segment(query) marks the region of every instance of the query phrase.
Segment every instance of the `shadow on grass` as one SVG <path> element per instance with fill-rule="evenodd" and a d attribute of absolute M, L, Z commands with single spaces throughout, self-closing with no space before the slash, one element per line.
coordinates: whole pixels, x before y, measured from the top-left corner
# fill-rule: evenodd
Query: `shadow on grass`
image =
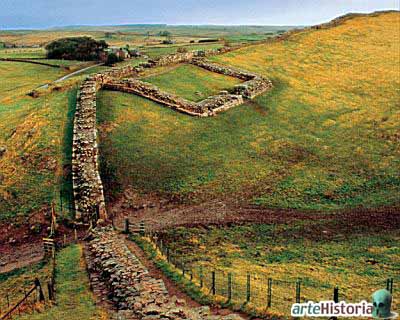
<path fill-rule="evenodd" d="M 68 106 L 66 124 L 64 132 L 63 143 L 63 173 L 61 177 L 60 186 L 60 205 L 65 217 L 73 218 L 74 216 L 73 185 L 72 187 L 72 152 L 73 130 L 73 124 L 74 116 L 76 108 L 76 104 L 77 86 L 68 92 Z"/>

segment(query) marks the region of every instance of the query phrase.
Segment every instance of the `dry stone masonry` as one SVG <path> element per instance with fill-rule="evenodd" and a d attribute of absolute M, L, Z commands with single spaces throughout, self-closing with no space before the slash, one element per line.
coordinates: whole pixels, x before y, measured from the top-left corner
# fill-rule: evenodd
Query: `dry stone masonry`
<path fill-rule="evenodd" d="M 201 58 L 195 57 L 195 53 L 182 53 L 164 56 L 163 59 L 151 62 L 150 67 L 176 63 L 189 62 L 197 66 L 213 72 L 241 79 L 246 82 L 234 86 L 231 93 L 224 91 L 217 95 L 209 97 L 201 102 L 196 103 L 166 92 L 164 92 L 154 85 L 132 78 L 123 80 L 111 80 L 104 83 L 103 88 L 106 89 L 132 93 L 146 98 L 169 107 L 180 112 L 185 113 L 189 115 L 202 117 L 213 116 L 220 112 L 227 110 L 230 108 L 243 104 L 244 99 L 251 99 L 263 93 L 272 87 L 272 83 L 268 80 L 256 74 L 246 71 L 216 64 L 207 61 Z"/>
<path fill-rule="evenodd" d="M 233 50 L 232 48 L 222 48 L 209 50 L 170 54 L 137 66 L 127 66 L 119 68 L 114 68 L 88 77 L 83 83 L 78 93 L 74 124 L 72 172 L 76 215 L 76 219 L 86 222 L 100 219 L 107 220 L 107 216 L 102 185 L 98 169 L 98 157 L 96 115 L 96 92 L 102 88 L 132 93 L 146 98 L 167 106 L 177 111 L 193 116 L 203 117 L 212 116 L 233 107 L 243 104 L 244 99 L 251 99 L 271 88 L 272 84 L 269 80 L 250 72 L 205 61 L 203 57 L 224 53 Z M 153 85 L 137 79 L 145 68 L 149 68 L 179 63 L 190 63 L 207 70 L 240 79 L 245 82 L 233 87 L 231 92 L 223 91 L 200 102 L 193 102 L 163 91 Z"/>
<path fill-rule="evenodd" d="M 191 308 L 187 306 L 185 301 L 170 296 L 162 279 L 156 279 L 151 276 L 147 269 L 129 249 L 121 238 L 109 227 L 96 229 L 92 233 L 94 239 L 89 243 L 88 248 L 89 249 L 88 266 L 89 273 L 96 275 L 96 279 L 91 278 L 91 282 L 102 281 L 107 285 L 109 294 L 108 295 L 115 305 L 118 312 L 118 319 L 138 319 L 149 320 L 162 319 L 166 320 L 170 319 L 211 320 L 239 320 L 243 318 L 235 314 L 224 316 L 219 316 L 211 315 L 209 307 L 205 307 Z M 102 279 L 97 279 L 99 274 Z"/>
<path fill-rule="evenodd" d="M 98 89 L 98 83 L 91 79 L 87 79 L 81 86 L 78 94 L 74 122 L 73 142 L 72 151 L 72 169 L 73 189 L 75 202 L 76 216 L 77 219 L 86 221 L 95 214 L 104 219 L 106 218 L 105 204 L 102 184 L 98 169 L 98 156 L 96 118 L 96 93 Z"/>
<path fill-rule="evenodd" d="M 210 97 L 198 103 L 187 100 L 172 94 L 161 91 L 159 88 L 151 84 L 132 78 L 123 80 L 110 82 L 104 85 L 105 89 L 113 90 L 136 94 L 156 102 L 167 106 L 177 111 L 193 116 L 205 117 L 214 115 L 217 113 L 238 105 L 243 104 L 243 99 L 241 95 L 230 94 L 226 92 L 215 96 Z"/>
<path fill-rule="evenodd" d="M 243 83 L 239 84 L 234 87 L 233 92 L 235 94 L 243 96 L 243 98 L 247 99 L 251 99 L 259 95 L 272 88 L 272 82 L 268 79 L 264 78 L 260 75 L 243 70 L 225 66 L 220 65 L 201 59 L 197 58 L 192 60 L 191 59 L 191 63 L 197 66 L 210 71 L 221 74 L 237 78 L 246 81 Z"/>
<path fill-rule="evenodd" d="M 106 89 L 131 93 L 147 98 L 158 103 L 160 103 L 180 112 L 195 116 L 207 116 L 207 114 L 195 103 L 179 97 L 175 95 L 167 93 L 162 91 L 157 87 L 153 85 L 136 79 L 131 78 L 126 80 L 115 81 L 108 83 L 104 85 L 104 89 Z"/>

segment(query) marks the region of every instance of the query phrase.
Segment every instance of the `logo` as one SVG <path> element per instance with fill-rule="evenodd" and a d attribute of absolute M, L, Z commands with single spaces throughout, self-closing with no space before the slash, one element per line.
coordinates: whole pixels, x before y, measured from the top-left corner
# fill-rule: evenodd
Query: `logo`
<path fill-rule="evenodd" d="M 387 290 L 386 289 L 382 289 L 377 291 L 372 295 L 372 303 L 373 307 L 372 314 L 373 318 L 378 319 L 393 319 L 398 317 L 397 313 L 391 311 L 392 297 L 391 293 Z"/>
<path fill-rule="evenodd" d="M 317 302 L 309 301 L 305 303 L 296 303 L 291 306 L 291 316 L 294 317 L 359 317 L 365 317 L 377 319 L 394 319 L 398 317 L 397 313 L 391 311 L 392 299 L 391 293 L 385 289 L 380 289 L 373 293 L 372 298 L 372 304 L 364 300 L 358 303 L 348 303 L 344 301 L 339 302 L 329 301 L 323 301 Z"/>

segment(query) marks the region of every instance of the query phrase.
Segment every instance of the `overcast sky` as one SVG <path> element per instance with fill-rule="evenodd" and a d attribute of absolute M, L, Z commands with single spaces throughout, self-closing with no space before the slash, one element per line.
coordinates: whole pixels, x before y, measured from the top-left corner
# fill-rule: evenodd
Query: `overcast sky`
<path fill-rule="evenodd" d="M 324 22 L 348 12 L 371 12 L 377 10 L 394 9 L 399 10 L 400 0 L 0 0 L 0 28 L 39 28 L 70 25 L 103 25 L 149 23 L 184 24 L 225 24 L 230 25 L 247 24 L 270 25 L 309 25 Z"/>

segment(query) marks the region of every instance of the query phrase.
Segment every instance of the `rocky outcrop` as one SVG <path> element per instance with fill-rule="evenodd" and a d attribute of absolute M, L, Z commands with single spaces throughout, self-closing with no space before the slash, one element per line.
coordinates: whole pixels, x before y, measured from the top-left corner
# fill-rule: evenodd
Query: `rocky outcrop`
<path fill-rule="evenodd" d="M 88 269 L 90 274 L 100 275 L 101 279 L 91 279 L 91 282 L 96 281 L 103 281 L 108 288 L 108 298 L 116 305 L 119 319 L 141 319 L 145 320 L 156 319 L 166 319 L 217 320 L 238 320 L 243 319 L 239 316 L 234 314 L 226 316 L 212 316 L 209 307 L 205 307 L 191 308 L 187 306 L 185 301 L 170 296 L 162 279 L 156 279 L 151 276 L 147 269 L 129 249 L 121 238 L 110 227 L 94 230 L 92 234 L 94 238 L 88 245 L 89 252 L 88 263 Z"/>

